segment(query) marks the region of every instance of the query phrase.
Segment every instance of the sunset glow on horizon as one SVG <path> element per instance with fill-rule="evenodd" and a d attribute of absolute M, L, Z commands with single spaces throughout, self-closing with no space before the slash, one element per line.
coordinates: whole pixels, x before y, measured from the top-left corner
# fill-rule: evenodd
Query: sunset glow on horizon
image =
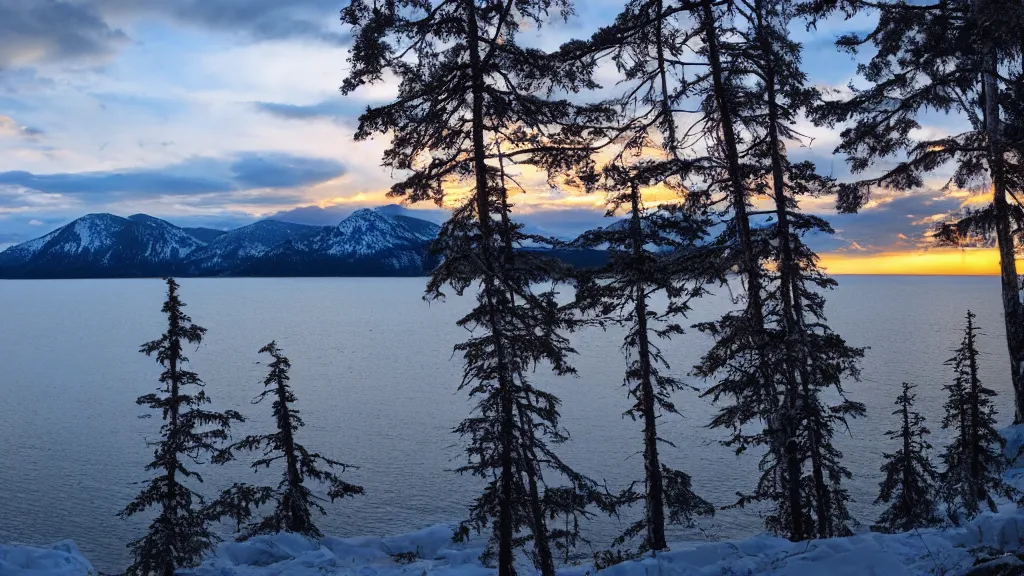
<path fill-rule="evenodd" d="M 964 250 L 952 248 L 937 248 L 925 251 L 889 252 L 870 254 L 826 253 L 821 254 L 821 265 L 830 275 L 999 275 L 999 252 L 993 248 Z"/>

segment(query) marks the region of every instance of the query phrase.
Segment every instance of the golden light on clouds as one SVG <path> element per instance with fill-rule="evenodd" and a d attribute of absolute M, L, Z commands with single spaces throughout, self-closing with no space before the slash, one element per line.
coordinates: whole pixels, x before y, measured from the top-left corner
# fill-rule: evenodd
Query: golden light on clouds
<path fill-rule="evenodd" d="M 889 252 L 869 254 L 826 253 L 821 255 L 821 264 L 829 274 L 926 275 L 999 275 L 999 255 L 997 249 L 970 249 L 964 250 L 949 248 L 951 249 L 932 249 L 927 251 Z"/>

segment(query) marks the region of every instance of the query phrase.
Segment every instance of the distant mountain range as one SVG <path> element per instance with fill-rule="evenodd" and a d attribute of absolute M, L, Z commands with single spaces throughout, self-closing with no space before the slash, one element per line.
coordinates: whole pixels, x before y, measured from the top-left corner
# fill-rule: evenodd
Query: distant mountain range
<path fill-rule="evenodd" d="M 38 238 L 0 251 L 0 278 L 98 278 L 174 276 L 420 276 L 429 273 L 438 262 L 426 249 L 439 232 L 438 224 L 402 214 L 390 207 L 357 210 L 336 226 L 312 226 L 265 219 L 230 231 L 201 228 L 182 228 L 155 217 L 139 213 L 125 218 L 109 214 L 89 214 Z M 554 254 L 579 265 L 592 265 L 604 259 L 597 251 L 573 251 Z"/>
<path fill-rule="evenodd" d="M 387 210 L 360 209 L 335 226 L 321 227 L 266 220 L 226 232 L 202 228 L 182 228 L 143 213 L 124 218 L 108 214 L 89 214 L 43 236 L 0 252 L 0 278 L 79 278 L 177 276 L 417 276 L 429 272 L 436 264 L 427 253 L 427 245 L 440 231 L 435 223 L 406 216 L 390 214 Z"/>

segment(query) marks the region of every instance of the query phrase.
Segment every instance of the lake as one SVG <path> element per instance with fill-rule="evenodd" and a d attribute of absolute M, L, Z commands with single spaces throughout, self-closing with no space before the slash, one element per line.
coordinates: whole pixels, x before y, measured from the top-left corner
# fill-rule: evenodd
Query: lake
<path fill-rule="evenodd" d="M 236 408 L 251 419 L 234 431 L 236 436 L 272 426 L 269 404 L 249 404 L 261 390 L 266 361 L 255 352 L 274 338 L 293 362 L 292 383 L 306 425 L 297 437 L 308 447 L 358 467 L 343 477 L 365 487 L 366 495 L 329 506 L 329 516 L 317 519 L 324 532 L 335 536 L 390 535 L 462 519 L 479 483 L 449 471 L 463 462 L 457 437 L 449 432 L 471 410 L 465 394 L 456 391 L 462 358 L 452 356 L 452 346 L 468 336 L 454 321 L 471 305 L 469 297 L 428 304 L 421 300 L 424 279 L 365 279 L 183 279 L 181 295 L 194 322 L 209 329 L 203 346 L 189 354 L 217 408 Z M 0 541 L 42 545 L 64 538 L 74 539 L 100 571 L 120 571 L 130 562 L 124 544 L 143 533 L 146 519 L 121 520 L 115 514 L 137 493 L 152 453 L 144 444 L 158 433 L 159 415 L 146 419 L 134 398 L 156 388 L 159 366 L 137 351 L 141 343 L 158 337 L 164 328 L 160 311 L 165 286 L 157 280 L 0 281 Z M 937 448 L 946 442 L 939 425 L 949 368 L 943 365 L 958 341 L 967 308 L 979 315 L 982 380 L 1001 395 L 999 423 L 1012 421 L 1011 392 L 997 277 L 847 276 L 827 301 L 830 325 L 853 345 L 868 346 L 862 381 L 846 383 L 849 396 L 868 405 L 869 417 L 851 423 L 852 436 L 841 439 L 846 464 L 856 477 L 848 483 L 854 517 L 867 524 L 874 520 L 881 452 L 891 446 L 882 432 L 898 425 L 891 412 L 901 381 L 917 383 L 918 408 L 928 419 Z M 562 397 L 563 423 L 573 436 L 558 452 L 578 470 L 615 488 L 642 476 L 641 424 L 620 417 L 628 403 L 622 383 L 621 331 L 592 329 L 574 335 L 578 379 L 538 374 L 534 382 Z M 692 474 L 696 491 L 719 506 L 733 502 L 735 492 L 752 487 L 756 472 L 756 456 L 738 456 L 717 444 L 723 433 L 704 428 L 715 408 L 694 393 L 675 396 L 683 416 L 660 419 L 661 434 L 677 446 L 662 448 L 665 463 Z M 703 532 L 674 528 L 669 539 L 736 538 L 762 531 L 756 510 L 723 512 L 701 523 Z M 675 373 L 700 388 L 708 385 L 685 375 L 711 342 L 694 331 L 662 345 Z M 224 467 L 201 466 L 208 491 L 218 491 L 235 480 L 255 481 L 254 473 L 241 464 Z M 733 305 L 725 290 L 699 302 L 687 323 L 714 318 Z M 595 547 L 607 546 L 627 520 L 597 519 L 586 526 Z"/>

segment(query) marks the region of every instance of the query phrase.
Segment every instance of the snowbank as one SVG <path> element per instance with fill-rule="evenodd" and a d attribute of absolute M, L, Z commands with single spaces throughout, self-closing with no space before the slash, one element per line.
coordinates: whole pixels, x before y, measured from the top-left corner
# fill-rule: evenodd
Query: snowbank
<path fill-rule="evenodd" d="M 763 535 L 736 541 L 673 544 L 668 552 L 606 568 L 600 574 L 610 576 L 852 576 L 873 575 L 898 576 L 967 575 L 980 559 L 993 559 L 986 567 L 1015 569 L 1022 564 L 1014 558 L 1000 555 L 1024 552 L 1024 511 L 1009 503 L 997 513 L 986 513 L 960 528 L 930 529 L 901 534 L 863 533 L 852 537 L 796 543 Z M 479 563 L 480 548 L 455 548 L 451 542 L 452 526 L 438 525 L 406 535 L 383 538 L 368 537 L 343 539 L 328 537 L 318 542 L 293 534 L 258 537 L 243 543 L 224 543 L 198 568 L 179 571 L 180 576 L 488 576 L 495 572 Z M 98 574 L 72 541 L 62 541 L 48 548 L 0 545 L 0 576 L 93 576 Z M 1006 455 L 1016 456 L 1024 444 L 1024 424 L 1001 430 L 1008 441 Z M 591 565 L 561 568 L 559 576 L 583 576 L 596 573 Z M 1024 490 L 1024 469 L 1015 468 L 1006 475 L 1015 485 Z M 534 573 L 525 563 L 517 568 L 522 576 Z"/>
<path fill-rule="evenodd" d="M 608 576 L 755 576 L 861 575 L 911 576 L 941 574 L 963 574 L 972 568 L 980 555 L 993 557 L 1003 552 L 1017 552 L 1024 538 L 1024 514 L 1012 507 L 998 513 L 986 513 L 968 525 L 953 529 L 935 529 L 896 535 L 867 533 L 848 538 L 793 543 L 784 539 L 761 536 L 738 541 L 673 546 L 671 551 L 637 561 L 620 564 L 601 571 Z M 451 527 L 439 526 L 395 538 L 325 539 L 320 544 L 292 534 L 256 538 L 248 542 L 226 544 L 200 568 L 183 572 L 196 576 L 324 576 L 328 575 L 361 576 L 485 576 L 495 572 L 478 564 L 479 550 L 455 550 L 450 545 Z M 560 576 L 584 576 L 595 571 L 590 565 L 562 568 Z M 533 573 L 525 566 L 521 566 L 520 574 Z"/>
<path fill-rule="evenodd" d="M 1004 450 L 1004 454 L 1007 458 L 1012 460 L 1012 466 L 1020 472 L 1019 468 L 1024 468 L 1024 456 L 1018 458 L 1024 445 L 1024 424 L 1019 424 L 1010 426 L 1000 430 L 1000 434 L 1005 438 L 1006 442 Z"/>
<path fill-rule="evenodd" d="M 952 529 L 932 529 L 903 534 L 866 533 L 847 538 L 794 543 L 778 538 L 759 536 L 743 540 L 700 544 L 674 544 L 669 552 L 607 568 L 600 573 L 609 576 L 859 576 L 872 574 L 889 576 L 962 575 L 970 571 L 979 558 L 997 557 L 1004 553 L 1017 553 L 1024 540 L 1024 513 L 1010 506 L 998 513 L 987 513 L 965 526 Z M 458 549 L 451 546 L 451 526 L 435 526 L 411 534 L 386 538 L 326 538 L 318 542 L 293 534 L 258 537 L 243 543 L 225 543 L 199 568 L 179 571 L 180 576 L 491 576 L 495 571 L 478 563 L 479 549 Z M 98 574 L 71 541 L 62 541 L 46 549 L 23 546 L 0 546 L 0 573 L 4 576 L 94 576 Z M 580 565 L 559 570 L 560 576 L 583 576 L 596 573 L 591 565 Z M 520 574 L 533 574 L 526 564 L 518 567 Z M 1014 562 L 1009 558 L 997 560 L 994 564 Z"/>
<path fill-rule="evenodd" d="M 71 540 L 64 540 L 54 544 L 48 548 L 0 544 L 0 575 L 7 576 L 92 576 L 99 574 Z"/>

